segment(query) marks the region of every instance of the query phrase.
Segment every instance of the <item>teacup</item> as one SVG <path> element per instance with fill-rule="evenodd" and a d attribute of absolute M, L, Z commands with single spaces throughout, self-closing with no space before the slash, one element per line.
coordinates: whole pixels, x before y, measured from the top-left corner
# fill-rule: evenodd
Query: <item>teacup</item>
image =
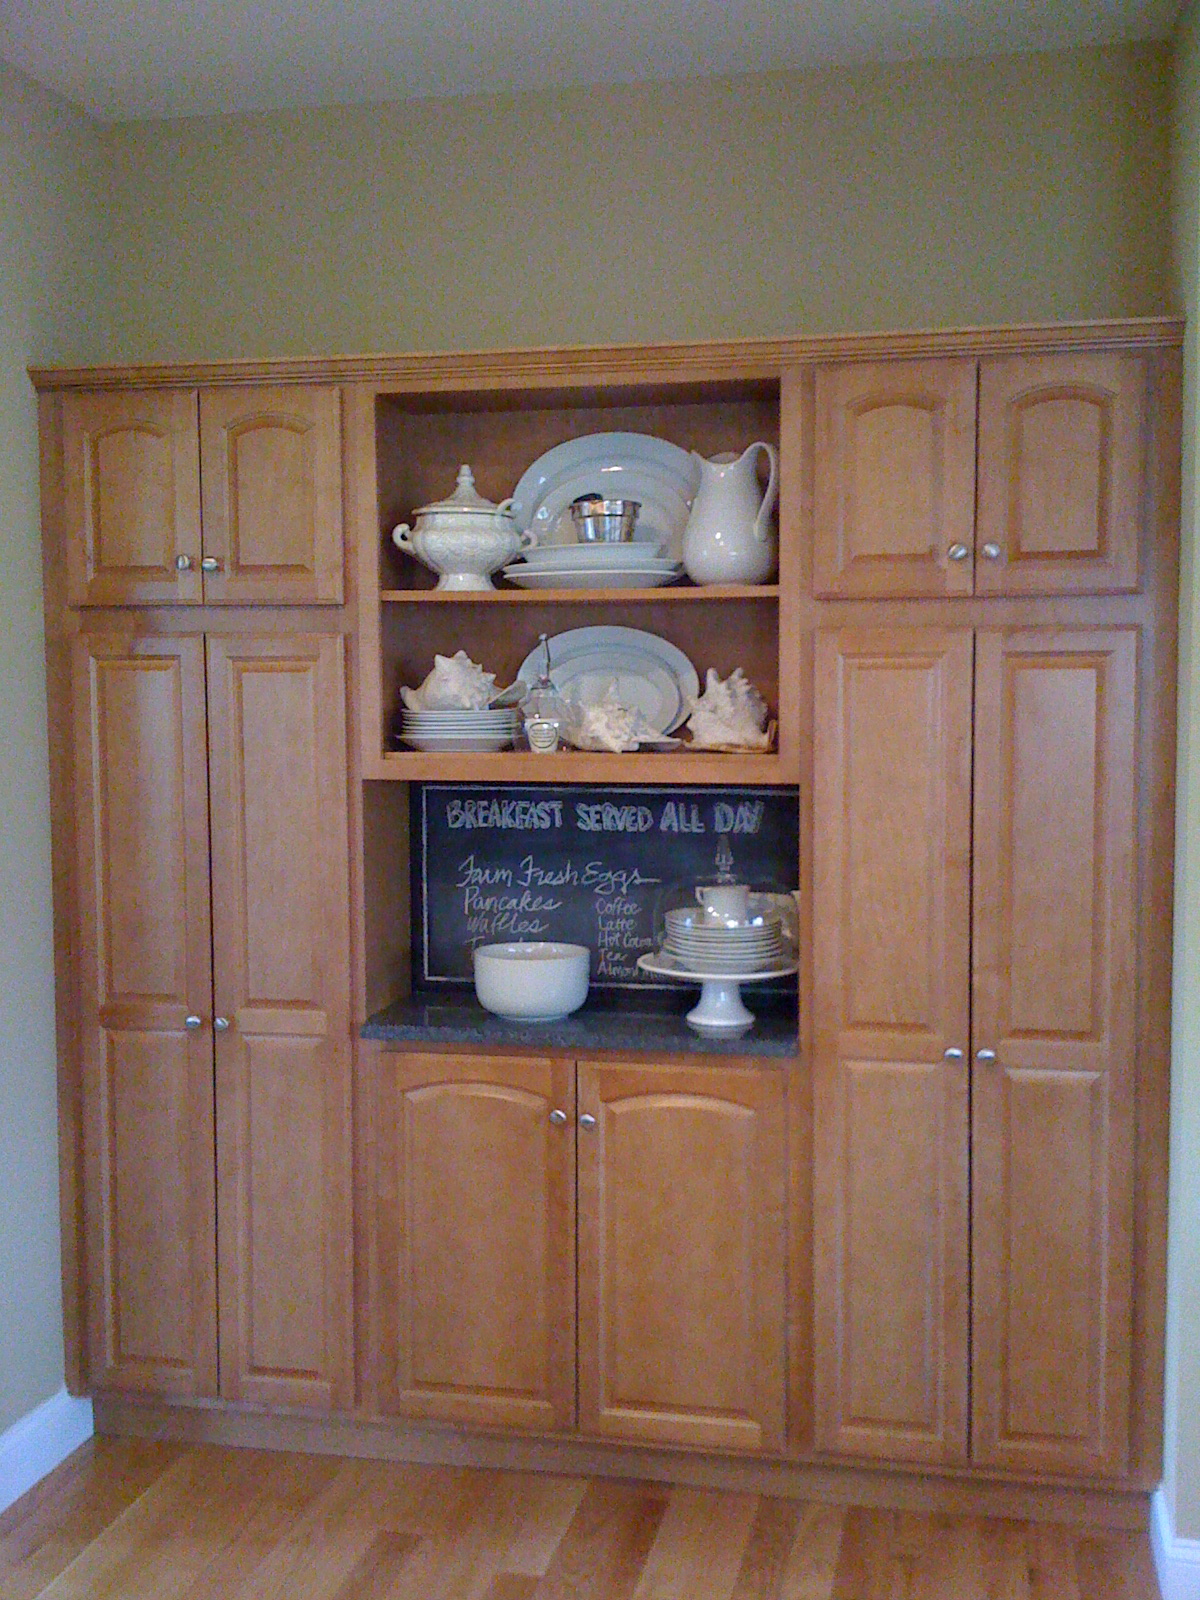
<path fill-rule="evenodd" d="M 741 924 L 747 922 L 749 907 L 749 886 L 744 884 L 703 886 L 696 887 L 696 899 L 703 908 L 705 921 L 715 925 L 726 924 Z"/>

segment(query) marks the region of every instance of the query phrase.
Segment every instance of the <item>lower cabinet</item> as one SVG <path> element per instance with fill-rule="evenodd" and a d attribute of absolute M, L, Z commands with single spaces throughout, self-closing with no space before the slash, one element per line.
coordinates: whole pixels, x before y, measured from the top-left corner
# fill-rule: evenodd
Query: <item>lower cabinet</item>
<path fill-rule="evenodd" d="M 75 648 L 80 986 L 82 1032 L 89 1377 L 101 1389 L 330 1408 L 348 1401 L 352 1382 L 346 763 L 342 640 L 337 636 L 105 636 L 80 636 Z"/>
<path fill-rule="evenodd" d="M 785 1074 L 777 1067 L 575 1064 L 523 1057 L 383 1054 L 379 1067 L 376 1382 L 382 1408 L 401 1414 L 545 1431 L 573 1429 L 610 1440 L 753 1451 L 782 1451 L 784 1439 Z"/>

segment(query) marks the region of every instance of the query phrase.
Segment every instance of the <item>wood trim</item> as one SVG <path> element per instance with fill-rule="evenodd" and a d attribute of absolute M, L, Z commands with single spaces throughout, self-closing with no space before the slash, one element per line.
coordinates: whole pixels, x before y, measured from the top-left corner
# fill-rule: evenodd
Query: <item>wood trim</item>
<path fill-rule="evenodd" d="M 563 1439 L 518 1437 L 356 1415 L 326 1417 L 215 1404 L 153 1403 L 101 1392 L 94 1399 L 97 1432 L 105 1434 L 516 1471 L 585 1474 L 921 1512 L 1018 1518 L 1141 1532 L 1148 1526 L 1150 1486 L 1122 1492 L 1103 1485 L 1045 1482 L 1034 1485 L 997 1476 L 811 1462 L 799 1463 Z"/>
<path fill-rule="evenodd" d="M 72 956 L 78 901 L 74 740 L 52 735 L 48 743 L 56 1011 L 58 1146 L 65 1387 L 75 1396 L 85 1393 L 87 1377 L 83 1187 L 83 1114 L 80 1021 L 79 964 Z M 39 426 L 43 591 L 48 723 L 50 730 L 71 730 L 73 720 L 72 625 L 66 606 L 67 577 L 65 512 L 63 500 L 63 437 L 61 400 L 44 394 L 38 400 Z"/>
<path fill-rule="evenodd" d="M 1169 316 L 1066 323 L 1038 323 L 1000 327 L 812 336 L 783 339 L 533 348 L 524 350 L 422 353 L 85 367 L 30 367 L 28 376 L 39 391 L 82 388 L 178 387 L 219 384 L 366 382 L 398 390 L 429 391 L 520 386 L 536 388 L 560 385 L 709 381 L 769 377 L 798 362 L 898 359 L 980 354 L 1175 347 L 1182 344 L 1184 319 Z"/>

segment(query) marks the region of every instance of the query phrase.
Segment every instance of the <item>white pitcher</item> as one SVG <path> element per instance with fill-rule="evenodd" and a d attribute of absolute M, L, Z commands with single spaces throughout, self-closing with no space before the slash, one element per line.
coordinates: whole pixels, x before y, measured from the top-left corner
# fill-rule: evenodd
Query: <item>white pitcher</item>
<path fill-rule="evenodd" d="M 722 452 L 708 461 L 693 451 L 690 456 L 700 469 L 700 483 L 684 533 L 682 555 L 687 575 L 697 584 L 753 584 L 765 582 L 772 576 L 776 566 L 777 544 L 771 521 L 778 490 L 778 462 L 776 449 L 764 440 L 750 444 L 740 456 Z M 771 470 L 765 497 L 760 493 L 755 464 L 755 453 L 765 451 Z"/>

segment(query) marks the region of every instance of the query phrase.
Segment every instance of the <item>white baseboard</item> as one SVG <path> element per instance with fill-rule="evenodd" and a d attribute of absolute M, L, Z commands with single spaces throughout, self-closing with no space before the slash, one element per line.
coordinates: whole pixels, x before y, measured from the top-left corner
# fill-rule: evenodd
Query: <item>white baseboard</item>
<path fill-rule="evenodd" d="M 0 1513 L 64 1460 L 71 1453 L 93 1435 L 94 1427 L 91 1400 L 72 1398 L 64 1388 L 0 1434 Z"/>
<path fill-rule="evenodd" d="M 1177 1538 L 1173 1533 L 1170 1510 L 1161 1484 L 1152 1498 L 1151 1521 L 1151 1545 L 1163 1600 L 1200 1600 L 1200 1540 Z"/>

